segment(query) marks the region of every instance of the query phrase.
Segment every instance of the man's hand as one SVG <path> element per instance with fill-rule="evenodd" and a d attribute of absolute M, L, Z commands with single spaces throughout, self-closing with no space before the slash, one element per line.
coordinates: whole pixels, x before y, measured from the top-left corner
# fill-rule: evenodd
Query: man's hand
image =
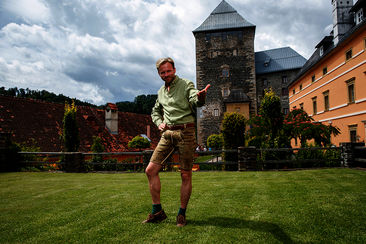
<path fill-rule="evenodd" d="M 205 100 L 206 95 L 207 91 L 207 90 L 210 86 L 210 84 L 208 84 L 205 88 L 197 93 L 198 100 L 202 102 L 206 101 Z"/>
<path fill-rule="evenodd" d="M 166 123 L 161 123 L 158 127 L 158 128 L 160 131 L 164 131 L 166 127 Z"/>

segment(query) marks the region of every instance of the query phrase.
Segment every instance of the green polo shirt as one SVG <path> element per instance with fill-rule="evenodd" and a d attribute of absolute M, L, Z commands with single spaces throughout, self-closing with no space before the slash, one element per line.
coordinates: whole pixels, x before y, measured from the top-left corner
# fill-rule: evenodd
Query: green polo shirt
<path fill-rule="evenodd" d="M 194 86 L 193 82 L 186 79 L 183 79 L 176 76 L 174 80 L 171 82 L 169 91 L 164 85 L 159 89 L 158 93 L 158 97 L 152 111 L 151 117 L 153 122 L 158 126 L 163 122 L 169 125 L 174 125 L 179 124 L 190 123 L 195 121 L 195 116 L 192 110 L 204 105 L 204 102 L 199 102 L 197 96 L 198 90 Z"/>

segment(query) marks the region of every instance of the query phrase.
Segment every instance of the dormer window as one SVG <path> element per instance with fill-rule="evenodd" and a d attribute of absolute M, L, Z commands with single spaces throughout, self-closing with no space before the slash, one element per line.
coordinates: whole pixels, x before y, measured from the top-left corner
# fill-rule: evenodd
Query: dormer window
<path fill-rule="evenodd" d="M 268 67 L 270 62 L 270 58 L 266 58 L 266 60 L 264 62 L 264 66 L 267 67 Z"/>
<path fill-rule="evenodd" d="M 324 53 L 324 48 L 322 45 L 319 50 L 319 54 L 321 57 Z"/>

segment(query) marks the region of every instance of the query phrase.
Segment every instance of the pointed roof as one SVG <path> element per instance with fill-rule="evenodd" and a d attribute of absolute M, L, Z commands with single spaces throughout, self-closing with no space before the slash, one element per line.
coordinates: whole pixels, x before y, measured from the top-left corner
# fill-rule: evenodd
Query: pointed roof
<path fill-rule="evenodd" d="M 254 27 L 256 26 L 246 20 L 229 4 L 224 0 L 212 11 L 212 12 L 208 18 L 197 28 L 192 33 L 217 30 L 230 29 L 234 29 L 246 27 Z"/>

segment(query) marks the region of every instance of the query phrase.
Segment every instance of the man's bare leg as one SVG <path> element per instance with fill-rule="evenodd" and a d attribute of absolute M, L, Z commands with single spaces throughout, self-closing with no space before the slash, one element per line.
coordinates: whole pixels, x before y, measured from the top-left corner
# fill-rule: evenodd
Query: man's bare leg
<path fill-rule="evenodd" d="M 152 199 L 152 213 L 150 214 L 149 215 L 147 219 L 142 222 L 143 223 L 155 223 L 160 222 L 166 219 L 167 217 L 164 211 L 161 206 L 160 201 L 160 195 L 161 185 L 159 175 L 158 175 L 160 170 L 162 166 L 161 165 L 150 162 L 148 166 L 145 171 L 148 178 L 149 183 L 149 187 Z"/>
<path fill-rule="evenodd" d="M 148 178 L 149 184 L 150 193 L 152 198 L 152 203 L 155 204 L 160 204 L 160 197 L 161 185 L 159 176 L 159 172 L 162 166 L 161 165 L 150 162 L 145 171 L 146 174 Z"/>
<path fill-rule="evenodd" d="M 181 202 L 181 208 L 186 209 L 191 195 L 192 189 L 192 171 L 190 170 L 181 170 L 182 185 L 181 186 L 181 194 L 180 198 Z"/>
<path fill-rule="evenodd" d="M 181 206 L 178 212 L 177 219 L 177 225 L 178 227 L 182 227 L 186 225 L 186 219 L 185 214 L 188 203 L 191 195 L 192 189 L 192 171 L 190 170 L 181 170 L 182 185 L 181 186 L 181 194 L 180 198 L 181 202 Z"/>

